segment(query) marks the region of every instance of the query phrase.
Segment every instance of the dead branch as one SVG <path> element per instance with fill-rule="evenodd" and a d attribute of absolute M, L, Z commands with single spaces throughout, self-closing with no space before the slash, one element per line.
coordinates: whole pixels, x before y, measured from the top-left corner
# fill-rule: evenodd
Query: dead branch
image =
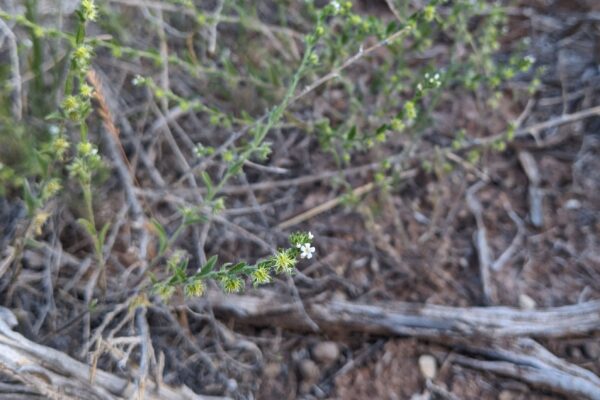
<path fill-rule="evenodd" d="M 90 367 L 55 349 L 34 343 L 11 329 L 16 323 L 16 319 L 8 309 L 0 308 L 0 374 L 21 382 L 27 387 L 38 392 L 46 398 L 55 399 L 91 400 L 102 399 L 129 399 L 135 396 L 136 386 L 132 383 L 125 379 L 104 371 L 96 370 L 94 384 L 90 384 Z M 143 399 L 179 399 L 183 400 L 202 399 L 221 399 L 223 398 L 201 396 L 195 394 L 187 387 L 172 388 L 163 384 L 158 389 L 155 382 L 148 380 L 147 384 L 144 389 Z"/>
<path fill-rule="evenodd" d="M 493 262 L 491 251 L 487 241 L 487 230 L 483 218 L 483 206 L 475 194 L 487 183 L 480 181 L 467 190 L 466 199 L 468 207 L 475 218 L 477 226 L 477 236 L 476 245 L 478 254 L 480 274 L 483 290 L 483 296 L 486 304 L 495 303 L 493 294 L 492 289 L 490 269 Z"/>
<path fill-rule="evenodd" d="M 532 224 L 536 227 L 539 228 L 543 227 L 544 223 L 543 214 L 543 202 L 544 192 L 541 186 L 541 175 L 536 162 L 532 154 L 526 151 L 519 151 L 518 156 L 519 160 L 529 180 L 529 200 L 530 216 Z"/>
<path fill-rule="evenodd" d="M 344 301 L 330 301 L 322 303 L 305 303 L 306 311 L 311 319 L 317 323 L 321 331 L 331 332 L 348 331 L 393 336 L 410 336 L 424 338 L 435 338 L 456 336 L 483 337 L 495 338 L 502 337 L 565 337 L 584 334 L 600 330 L 600 300 L 572 305 L 536 310 L 523 310 L 507 307 L 453 307 L 434 305 L 397 302 L 382 302 L 370 304 L 363 304 Z M 263 296 L 227 296 L 217 293 L 211 293 L 209 297 L 215 313 L 232 317 L 243 323 L 258 326 L 266 326 L 305 331 L 310 331 L 294 304 L 267 292 L 261 292 Z"/>
<path fill-rule="evenodd" d="M 469 367 L 502 375 L 521 380 L 533 386 L 565 395 L 569 398 L 585 398 L 595 400 L 600 399 L 600 378 L 588 370 L 569 363 L 555 356 L 536 342 L 530 339 L 522 338 L 507 347 L 493 346 L 489 348 L 467 348 L 468 351 L 475 352 L 480 358 L 474 358 L 457 355 L 451 355 L 452 362 Z"/>

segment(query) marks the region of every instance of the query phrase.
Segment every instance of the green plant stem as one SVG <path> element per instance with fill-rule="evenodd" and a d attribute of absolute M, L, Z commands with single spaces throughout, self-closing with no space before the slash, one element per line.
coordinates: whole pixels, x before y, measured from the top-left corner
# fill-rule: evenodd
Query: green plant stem
<path fill-rule="evenodd" d="M 86 211 L 87 216 L 86 217 L 92 229 L 91 233 L 94 244 L 94 249 L 97 263 L 100 270 L 100 286 L 103 291 L 105 291 L 107 286 L 106 282 L 105 263 L 103 252 L 103 244 L 100 239 L 96 226 L 93 205 L 91 182 L 82 182 L 81 185 L 83 192 Z"/>
<path fill-rule="evenodd" d="M 302 75 L 308 66 L 311 54 L 315 46 L 311 44 L 306 49 L 300 65 L 295 73 L 283 99 L 280 104 L 273 109 L 268 115 L 266 123 L 262 124 L 253 139 L 244 152 L 242 152 L 236 162 L 242 164 L 250 158 L 252 154 L 262 143 L 268 133 L 276 123 L 280 121 L 290 101 L 293 97 Z M 207 201 L 212 200 L 217 193 L 222 189 L 229 179 L 238 172 L 230 169 L 223 176 L 210 197 L 207 196 Z"/>

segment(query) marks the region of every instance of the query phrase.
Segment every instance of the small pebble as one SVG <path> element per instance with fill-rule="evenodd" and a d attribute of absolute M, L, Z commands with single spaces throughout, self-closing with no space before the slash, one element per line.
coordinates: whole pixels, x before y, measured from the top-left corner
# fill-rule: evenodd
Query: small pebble
<path fill-rule="evenodd" d="M 362 268 L 367 265 L 368 261 L 369 261 L 369 257 L 361 257 L 363 258 L 359 258 L 353 261 L 351 265 L 352 268 Z"/>
<path fill-rule="evenodd" d="M 319 343 L 313 348 L 312 353 L 313 357 L 317 362 L 325 364 L 331 364 L 335 362 L 338 358 L 340 353 L 338 345 L 335 342 L 328 341 Z"/>
<path fill-rule="evenodd" d="M 314 384 L 306 382 L 301 382 L 298 390 L 299 394 L 303 395 L 302 398 L 305 398 L 304 394 L 305 395 L 307 395 L 311 390 Z"/>
<path fill-rule="evenodd" d="M 600 343 L 596 342 L 589 342 L 584 344 L 584 350 L 587 356 L 592 359 L 596 360 L 600 358 Z"/>
<path fill-rule="evenodd" d="M 581 208 L 581 203 L 579 200 L 575 199 L 569 199 L 564 205 L 565 208 L 571 210 L 575 210 Z"/>
<path fill-rule="evenodd" d="M 411 396 L 410 400 L 430 400 L 431 398 L 431 394 L 429 393 L 430 392 L 426 390 L 422 393 L 416 393 Z"/>
<path fill-rule="evenodd" d="M 227 380 L 227 390 L 231 392 L 232 392 L 238 389 L 238 384 L 236 380 L 232 378 Z"/>
<path fill-rule="evenodd" d="M 281 371 L 281 367 L 279 363 L 273 362 L 269 362 L 265 367 L 263 371 L 264 376 L 268 378 L 273 379 L 277 377 L 280 373 Z"/>
<path fill-rule="evenodd" d="M 581 359 L 583 354 L 582 353 L 581 349 L 578 347 L 572 347 L 570 348 L 569 348 L 568 352 L 570 356 L 571 357 L 575 359 Z"/>
<path fill-rule="evenodd" d="M 427 379 L 433 380 L 435 378 L 437 371 L 437 361 L 433 356 L 429 355 L 423 355 L 419 357 L 418 363 L 420 370 L 423 376 Z"/>
<path fill-rule="evenodd" d="M 343 301 L 348 300 L 348 296 L 343 292 L 339 290 L 337 290 L 333 293 L 332 298 L 332 300 L 337 301 Z"/>
<path fill-rule="evenodd" d="M 0 306 L 0 319 L 5 323 L 9 326 L 7 327 L 13 328 L 18 325 L 18 323 L 17 316 L 10 309 Z"/>
<path fill-rule="evenodd" d="M 309 359 L 305 359 L 300 362 L 299 369 L 301 375 L 304 380 L 308 382 L 316 382 L 320 375 L 320 371 L 316 363 Z"/>
<path fill-rule="evenodd" d="M 39 254 L 35 252 L 29 250 L 25 250 L 24 252 L 23 259 L 27 261 L 27 265 L 32 268 L 40 268 L 44 266 L 47 261 Z"/>
<path fill-rule="evenodd" d="M 537 305 L 534 299 L 525 294 L 520 294 L 519 297 L 518 301 L 519 303 L 519 307 L 524 310 L 531 310 L 535 309 Z"/>

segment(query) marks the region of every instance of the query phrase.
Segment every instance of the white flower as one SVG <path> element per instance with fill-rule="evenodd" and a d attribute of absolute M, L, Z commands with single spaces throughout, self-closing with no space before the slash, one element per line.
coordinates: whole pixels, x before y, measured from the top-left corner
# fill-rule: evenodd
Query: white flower
<path fill-rule="evenodd" d="M 335 0 L 330 3 L 333 7 L 336 13 L 339 13 L 341 8 L 341 6 L 338 1 L 335 1 Z"/>
<path fill-rule="evenodd" d="M 310 243 L 305 243 L 300 247 L 301 251 L 301 258 L 304 258 L 311 259 L 313 254 L 314 253 L 316 249 L 313 247 L 312 248 Z"/>
<path fill-rule="evenodd" d="M 48 128 L 49 133 L 53 136 L 57 136 L 60 132 L 60 128 L 58 126 L 54 125 L 50 125 L 49 130 Z"/>
<path fill-rule="evenodd" d="M 132 84 L 135 86 L 139 86 L 145 83 L 145 78 L 142 76 L 138 74 L 132 80 Z"/>
<path fill-rule="evenodd" d="M 308 237 L 311 241 L 314 237 L 314 234 L 313 236 L 312 232 L 309 231 L 308 233 Z"/>

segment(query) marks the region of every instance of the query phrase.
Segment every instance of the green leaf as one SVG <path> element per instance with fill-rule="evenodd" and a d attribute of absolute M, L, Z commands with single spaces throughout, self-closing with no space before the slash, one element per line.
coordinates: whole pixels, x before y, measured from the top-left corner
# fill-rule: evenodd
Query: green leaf
<path fill-rule="evenodd" d="M 85 20 L 84 16 L 81 10 L 77 9 L 76 11 L 75 9 L 75 14 L 76 14 L 80 21 L 80 22 L 84 22 Z"/>
<path fill-rule="evenodd" d="M 31 191 L 28 181 L 25 178 L 23 181 L 23 196 L 27 209 L 29 215 L 32 216 L 37 208 L 39 208 L 39 199 L 36 198 Z"/>
<path fill-rule="evenodd" d="M 201 176 L 207 189 L 207 197 L 210 197 L 214 190 L 214 186 L 212 181 L 209 175 L 206 171 L 201 172 Z"/>
<path fill-rule="evenodd" d="M 249 122 L 253 122 L 254 119 L 252 117 L 247 111 L 243 110 L 241 112 L 241 117 L 244 121 Z"/>
<path fill-rule="evenodd" d="M 245 160 L 241 159 L 230 165 L 230 166 L 228 169 L 227 174 L 230 175 L 236 175 L 241 169 Z"/>
<path fill-rule="evenodd" d="M 91 237 L 95 239 L 96 237 L 96 232 L 97 234 L 95 227 L 91 222 L 86 219 L 80 217 L 77 221 L 86 231 Z"/>
<path fill-rule="evenodd" d="M 355 139 L 357 132 L 357 128 L 355 124 L 348 132 L 347 131 L 346 137 L 348 141 L 351 141 Z"/>
<path fill-rule="evenodd" d="M 386 27 L 386 35 L 388 36 L 395 32 L 399 30 L 399 24 L 395 21 L 391 21 Z"/>
<path fill-rule="evenodd" d="M 186 272 L 187 267 L 188 263 L 188 258 L 183 258 L 176 267 L 174 272 L 174 276 L 176 277 L 178 283 L 180 283 L 185 282 L 187 277 L 185 272 Z"/>
<path fill-rule="evenodd" d="M 388 124 L 384 124 L 380 126 L 379 126 L 377 130 L 376 129 L 376 134 L 379 134 L 388 130 L 389 129 L 391 129 L 391 126 Z"/>
<path fill-rule="evenodd" d="M 213 256 L 209 258 L 205 265 L 204 265 L 200 271 L 200 276 L 205 276 L 212 272 L 214 268 L 217 261 L 218 257 L 217 255 L 213 255 Z"/>
<path fill-rule="evenodd" d="M 237 273 L 243 270 L 248 264 L 245 262 L 239 262 L 228 269 L 228 272 L 231 273 Z"/>
<path fill-rule="evenodd" d="M 208 218 L 205 216 L 198 213 L 195 213 L 197 214 L 191 216 L 187 216 L 185 220 L 185 225 L 187 226 L 192 225 L 197 223 L 201 223 L 208 222 Z"/>
<path fill-rule="evenodd" d="M 271 258 L 261 261 L 257 264 L 257 267 L 260 268 L 271 268 L 274 264 L 273 258 L 271 256 Z M 290 250 L 298 250 L 296 249 L 291 249 L 288 250 L 288 254 Z"/>
<path fill-rule="evenodd" d="M 52 120 L 63 120 L 64 117 L 62 115 L 59 111 L 55 111 L 51 113 L 47 115 L 46 114 L 45 120 L 51 121 Z"/>
<path fill-rule="evenodd" d="M 225 69 L 228 73 L 229 74 L 233 76 L 239 75 L 238 71 L 236 70 L 235 66 L 232 62 L 230 58 L 225 58 L 224 56 L 221 60 L 223 63 Z"/>
<path fill-rule="evenodd" d="M 167 233 L 165 229 L 159 221 L 153 218 L 151 221 L 152 226 L 154 227 L 158 235 L 159 245 L 158 254 L 159 256 L 163 255 L 168 245 L 168 237 Z"/>
<path fill-rule="evenodd" d="M 98 237 L 99 245 L 99 249 L 101 252 L 101 250 L 104 246 L 107 233 L 110 226 L 110 223 L 106 222 L 100 231 Z"/>
<path fill-rule="evenodd" d="M 85 24 L 82 22 L 80 22 L 76 35 L 76 43 L 78 44 L 83 43 L 83 42 L 85 38 Z M 83 16 L 81 16 L 79 17 L 83 19 Z"/>

